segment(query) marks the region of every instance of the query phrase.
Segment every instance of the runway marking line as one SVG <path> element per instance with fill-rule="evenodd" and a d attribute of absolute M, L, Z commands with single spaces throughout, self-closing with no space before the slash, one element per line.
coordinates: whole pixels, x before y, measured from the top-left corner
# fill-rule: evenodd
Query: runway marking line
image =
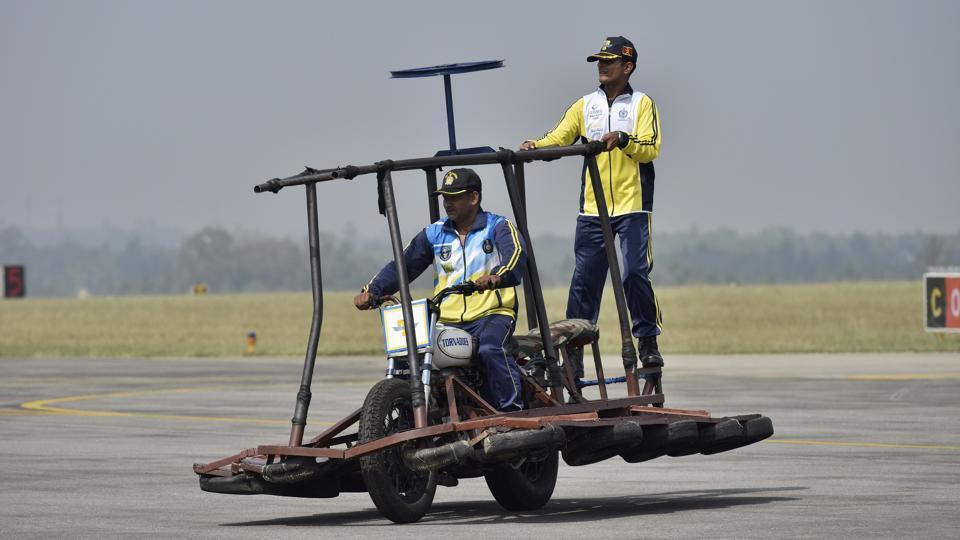
<path fill-rule="evenodd" d="M 122 376 L 118 377 L 103 376 L 99 377 L 70 378 L 66 377 L 45 377 L 23 378 L 10 382 L 0 383 L 0 388 L 18 388 L 28 385 L 36 386 L 56 384 L 62 386 L 87 386 L 96 383 L 131 384 L 165 384 L 183 382 L 185 378 L 159 378 Z M 189 377 L 190 382 L 243 382 L 256 383 L 275 380 L 264 376 L 211 376 L 209 377 Z M 292 385 L 298 384 L 292 381 Z"/>
<path fill-rule="evenodd" d="M 256 418 L 209 416 L 197 415 L 177 415 L 157 413 L 146 413 L 81 409 L 58 407 L 53 405 L 73 402 L 168 393 L 183 393 L 230 388 L 226 386 L 202 386 L 115 392 L 61 397 L 30 401 L 20 404 L 21 409 L 0 409 L 0 415 L 18 415 L 41 414 L 90 417 L 134 417 L 173 420 L 206 421 L 261 424 L 289 424 L 289 420 L 280 420 Z M 867 442 L 850 442 L 796 439 L 766 439 L 766 443 L 820 446 L 853 447 L 899 449 L 960 451 L 960 445 L 932 445 Z M 333 384 L 347 386 L 359 384 L 366 381 L 345 381 Z M 312 425 L 329 426 L 334 422 L 311 422 Z M 287 382 L 267 385 L 257 385 L 258 387 L 271 386 L 288 386 Z"/>
<path fill-rule="evenodd" d="M 794 439 L 768 439 L 762 442 L 771 443 L 802 445 L 829 446 L 850 447 L 884 448 L 893 449 L 943 450 L 954 451 L 960 451 L 960 446 L 954 445 L 931 445 L 909 444 L 886 443 L 870 442 L 848 442 Z"/>
<path fill-rule="evenodd" d="M 290 420 L 280 420 L 255 418 L 206 416 L 200 415 L 175 415 L 171 414 L 94 410 L 58 407 L 52 405 L 72 402 L 167 393 L 183 393 L 226 388 L 222 386 L 209 386 L 205 387 L 190 387 L 117 392 L 71 396 L 38 400 L 27 402 L 20 404 L 21 409 L 27 411 L 58 415 L 92 417 L 131 417 L 173 420 L 208 421 L 242 423 L 277 424 L 289 424 Z M 333 425 L 333 422 L 311 422 L 312 425 L 325 426 Z M 277 385 L 257 385 L 260 387 Z"/>
<path fill-rule="evenodd" d="M 913 374 L 907 373 L 905 374 L 886 374 L 864 375 L 855 375 L 843 377 L 847 380 L 864 381 L 902 381 L 925 380 L 960 380 L 960 373 L 925 373 Z"/>

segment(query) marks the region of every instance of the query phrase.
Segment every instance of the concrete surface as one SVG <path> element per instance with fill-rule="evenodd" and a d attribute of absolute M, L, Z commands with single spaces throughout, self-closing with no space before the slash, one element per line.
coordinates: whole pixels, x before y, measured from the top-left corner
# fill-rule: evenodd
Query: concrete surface
<path fill-rule="evenodd" d="M 717 415 L 760 412 L 774 419 L 776 434 L 772 440 L 719 455 L 660 459 L 630 466 L 618 458 L 576 469 L 562 464 L 554 499 L 541 511 L 519 514 L 504 511 L 493 501 L 482 479 L 465 480 L 456 488 L 439 488 L 432 512 L 416 525 L 394 526 L 380 516 L 365 493 L 323 500 L 229 496 L 201 492 L 190 465 L 219 458 L 257 444 L 286 442 L 302 361 L 298 359 L 146 359 L 0 358 L 0 402 L 0 538 L 157 536 L 161 537 L 310 538 L 457 537 L 469 538 L 802 537 L 956 537 L 960 496 L 960 356 L 954 354 L 669 356 L 665 387 L 669 407 L 705 408 Z M 375 358 L 322 358 L 318 360 L 308 437 L 359 405 L 370 385 L 382 374 L 382 360 Z M 608 377 L 616 375 L 617 358 L 605 360 Z"/>

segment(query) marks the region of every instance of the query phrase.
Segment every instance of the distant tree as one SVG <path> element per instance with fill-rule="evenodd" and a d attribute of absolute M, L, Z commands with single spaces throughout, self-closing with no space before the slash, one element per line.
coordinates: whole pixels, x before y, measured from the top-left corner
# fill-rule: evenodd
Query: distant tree
<path fill-rule="evenodd" d="M 177 265 L 178 284 L 184 291 L 193 283 L 207 283 L 213 291 L 234 290 L 236 285 L 234 274 L 233 239 L 227 231 L 221 228 L 207 227 L 187 238 L 180 247 Z"/>
<path fill-rule="evenodd" d="M 947 264 L 947 248 L 946 243 L 942 237 L 930 234 L 926 236 L 916 256 L 917 270 L 922 271 L 933 266 L 943 266 Z"/>

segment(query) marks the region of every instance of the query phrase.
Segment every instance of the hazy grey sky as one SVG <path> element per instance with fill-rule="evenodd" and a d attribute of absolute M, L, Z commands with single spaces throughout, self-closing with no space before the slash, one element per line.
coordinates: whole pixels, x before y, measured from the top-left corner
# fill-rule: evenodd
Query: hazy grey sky
<path fill-rule="evenodd" d="M 444 2 L 10 1 L 0 0 L 0 224 L 37 227 L 160 224 L 191 231 L 208 224 L 261 230 L 269 234 L 302 234 L 305 221 L 302 188 L 255 196 L 251 186 L 265 179 L 297 173 L 305 164 L 321 167 L 427 155 L 447 146 L 441 79 L 390 80 L 388 70 L 460 61 L 506 59 L 505 69 L 457 76 L 453 82 L 459 146 L 514 146 L 549 129 L 570 103 L 596 86 L 595 65 L 583 61 L 609 35 L 626 35 L 638 46 L 640 59 L 633 86 L 653 96 L 660 109 L 664 143 L 657 165 L 655 227 L 661 230 L 730 227 L 746 232 L 781 225 L 804 231 L 957 231 L 960 205 L 960 2 L 624 2 L 620 3 Z M 579 162 L 567 160 L 528 169 L 532 229 L 572 234 L 579 190 Z M 386 230 L 376 210 L 372 178 L 320 186 L 322 227 L 339 232 L 348 221 L 372 236 Z M 423 224 L 426 205 L 420 174 L 403 173 L 396 178 L 406 230 Z M 485 167 L 485 206 L 509 213 L 497 167 Z"/>

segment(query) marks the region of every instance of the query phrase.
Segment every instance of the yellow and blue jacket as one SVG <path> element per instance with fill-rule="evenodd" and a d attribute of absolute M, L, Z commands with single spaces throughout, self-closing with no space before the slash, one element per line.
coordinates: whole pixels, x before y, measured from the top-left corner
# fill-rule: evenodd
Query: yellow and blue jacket
<path fill-rule="evenodd" d="M 579 141 L 599 140 L 606 133 L 616 131 L 622 132 L 619 147 L 596 156 L 609 215 L 615 216 L 638 212 L 652 212 L 655 173 L 652 161 L 660 154 L 661 134 L 657 107 L 650 97 L 640 92 L 636 92 L 629 86 L 610 103 L 602 87 L 574 102 L 553 129 L 535 142 L 537 148 L 569 145 Z M 580 211 L 582 215 L 598 216 L 598 212 L 592 184 L 587 179 L 584 167 L 581 190 Z"/>
<path fill-rule="evenodd" d="M 500 288 L 476 293 L 470 296 L 454 295 L 447 296 L 441 305 L 440 321 L 445 322 L 470 322 L 489 315 L 500 314 L 515 318 L 517 309 L 515 286 L 520 283 L 526 259 L 523 240 L 516 227 L 503 216 L 486 212 L 481 209 L 465 239 L 461 241 L 452 221 L 445 218 L 430 225 L 417 234 L 404 251 L 405 264 L 411 280 L 416 278 L 432 264 L 435 269 L 435 294 L 446 287 L 474 280 L 487 273 L 501 276 Z M 399 288 L 395 263 L 391 261 L 363 288 L 363 292 L 381 296 L 395 294 Z"/>

